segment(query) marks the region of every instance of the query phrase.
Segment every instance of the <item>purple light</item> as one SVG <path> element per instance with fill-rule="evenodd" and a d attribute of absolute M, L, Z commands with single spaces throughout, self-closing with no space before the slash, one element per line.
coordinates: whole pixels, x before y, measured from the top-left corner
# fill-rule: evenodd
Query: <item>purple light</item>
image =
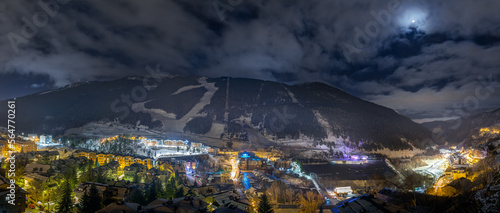
<path fill-rule="evenodd" d="M 367 160 L 369 158 L 366 156 L 362 156 L 361 159 L 363 160 Z"/>
<path fill-rule="evenodd" d="M 357 155 L 352 155 L 351 158 L 355 160 L 358 160 L 359 158 L 359 156 Z"/>

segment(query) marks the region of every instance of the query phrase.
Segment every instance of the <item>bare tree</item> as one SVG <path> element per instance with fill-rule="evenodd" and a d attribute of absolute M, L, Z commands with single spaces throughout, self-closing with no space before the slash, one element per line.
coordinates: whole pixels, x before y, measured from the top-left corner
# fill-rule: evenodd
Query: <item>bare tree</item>
<path fill-rule="evenodd" d="M 319 206 L 319 205 L 323 203 L 323 199 L 322 198 L 319 194 L 312 191 L 307 191 L 306 195 L 300 195 L 299 203 L 301 206 L 301 208 L 302 212 L 307 213 L 315 213 Z"/>

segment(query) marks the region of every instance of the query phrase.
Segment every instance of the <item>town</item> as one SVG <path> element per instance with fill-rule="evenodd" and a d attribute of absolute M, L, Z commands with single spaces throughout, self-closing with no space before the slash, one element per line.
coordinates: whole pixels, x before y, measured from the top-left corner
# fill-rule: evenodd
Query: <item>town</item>
<path fill-rule="evenodd" d="M 185 140 L 153 139 L 137 136 L 119 135 L 89 139 L 92 143 L 121 145 L 119 141 L 134 145 L 135 153 L 115 153 L 71 147 L 62 144 L 60 139 L 53 141 L 51 135 L 30 135 L 18 137 L 14 147 L 8 147 L 5 134 L 0 141 L 3 160 L 0 180 L 1 208 L 12 208 L 8 202 L 9 181 L 7 174 L 9 156 L 15 155 L 16 206 L 14 212 L 51 212 L 62 209 L 74 210 L 78 209 L 82 212 L 173 212 L 257 212 L 263 203 L 276 212 L 315 212 L 321 209 L 343 209 L 346 202 L 357 201 L 360 208 L 368 207 L 359 198 L 378 202 L 392 192 L 389 182 L 397 183 L 395 189 L 445 196 L 454 193 L 447 184 L 461 178 L 473 180 L 478 176 L 471 170 L 480 160 L 485 158 L 486 152 L 472 149 L 443 149 L 433 157 L 422 157 L 423 166 L 413 166 L 413 171 L 408 171 L 410 159 L 388 159 L 375 155 L 354 153 L 333 156 L 326 161 L 306 159 L 301 160 L 288 149 L 273 147 L 264 149 L 236 151 L 226 147 L 219 148 Z M 317 166 L 330 171 L 315 171 Z M 408 180 L 407 176 L 420 177 Z M 399 209 L 395 205 L 387 209 Z M 368 168 L 363 166 L 373 168 L 373 175 Z M 383 178 L 377 178 L 383 172 Z"/>

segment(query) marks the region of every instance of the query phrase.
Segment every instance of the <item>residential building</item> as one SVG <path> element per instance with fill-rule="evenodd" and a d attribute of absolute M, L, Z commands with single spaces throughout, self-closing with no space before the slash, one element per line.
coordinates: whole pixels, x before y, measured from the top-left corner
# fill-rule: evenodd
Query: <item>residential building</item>
<path fill-rule="evenodd" d="M 6 188 L 11 186 L 10 180 L 2 176 L 0 176 L 0 212 L 5 213 L 20 213 L 25 212 L 26 206 L 27 208 L 26 199 L 26 195 L 28 194 L 25 190 L 20 187 L 16 185 L 14 185 L 15 189 L 15 194 L 10 194 L 10 188 Z M 13 201 L 15 205 L 10 204 L 9 202 L 11 195 L 15 196 L 14 201 Z"/>
<path fill-rule="evenodd" d="M 16 143 L 14 143 L 14 151 L 21 153 L 24 153 L 37 151 L 37 146 L 35 142 L 31 141 L 16 141 Z"/>
<path fill-rule="evenodd" d="M 143 176 L 146 170 L 146 166 L 143 165 L 139 163 L 133 163 L 133 164 L 124 168 L 124 175 L 130 177 L 128 178 L 133 178 L 136 174 L 140 176 L 141 177 Z"/>
<path fill-rule="evenodd" d="M 106 154 L 100 153 L 102 154 L 97 154 L 97 159 L 99 163 L 99 165 L 104 165 L 112 161 L 114 161 L 115 155 L 113 154 Z"/>
<path fill-rule="evenodd" d="M 0 147 L 1 153 L 1 157 L 8 158 L 9 156 L 9 146 L 7 141 L 0 141 Z"/>
<path fill-rule="evenodd" d="M 351 198 L 339 203 L 333 208 L 332 207 L 331 212 L 335 213 L 348 212 L 364 212 L 369 213 L 374 212 L 372 213 L 379 212 L 400 212 L 402 213 L 409 212 L 404 209 L 388 202 L 384 202 L 383 200 L 376 198 L 372 196 L 363 195 L 363 196 Z"/>
<path fill-rule="evenodd" d="M 39 143 L 41 144 L 45 144 L 52 143 L 52 135 L 41 135 L 39 138 Z"/>
<path fill-rule="evenodd" d="M 140 209 L 141 211 L 141 207 L 139 204 L 133 203 L 129 203 L 121 201 L 114 203 L 109 205 L 98 211 L 96 212 L 99 213 L 138 213 Z"/>
<path fill-rule="evenodd" d="M 92 182 L 82 182 L 76 187 L 74 191 L 76 195 L 77 199 L 77 204 L 79 201 L 83 196 L 90 188 L 93 183 L 96 187 L 101 197 L 103 196 L 103 192 L 109 187 L 109 185 L 100 183 Z"/>
<path fill-rule="evenodd" d="M 27 164 L 25 167 L 25 173 L 29 174 L 32 173 L 42 174 L 46 174 L 49 168 L 50 170 L 51 166 L 51 165 L 42 164 L 36 163 L 30 163 L 32 164 Z"/>
<path fill-rule="evenodd" d="M 39 138 L 37 134 L 28 134 L 28 140 L 35 141 L 35 142 L 39 140 Z"/>
<path fill-rule="evenodd" d="M 240 163 L 239 164 L 239 168 L 242 170 L 247 170 L 262 169 L 264 166 L 264 161 L 258 157 L 257 158 L 253 152 L 246 152 L 246 151 L 239 154 L 239 159 Z"/>

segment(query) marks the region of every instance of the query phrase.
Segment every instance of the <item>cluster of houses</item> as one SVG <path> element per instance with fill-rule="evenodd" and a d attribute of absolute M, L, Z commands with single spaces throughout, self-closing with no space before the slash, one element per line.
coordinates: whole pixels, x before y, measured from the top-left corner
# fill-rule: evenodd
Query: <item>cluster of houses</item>
<path fill-rule="evenodd" d="M 170 146 L 180 146 L 187 145 L 188 143 L 187 141 L 177 140 L 168 140 L 150 139 L 142 139 L 141 142 L 142 142 L 149 146 L 155 146 L 159 145 Z"/>
<path fill-rule="evenodd" d="M 446 163 L 445 178 L 447 181 L 451 181 L 462 178 L 466 178 L 468 174 L 468 170 L 471 165 L 476 163 L 480 160 L 485 158 L 487 154 L 483 151 L 480 151 L 476 149 L 467 149 L 462 151 L 458 153 L 454 153 L 449 156 Z"/>
<path fill-rule="evenodd" d="M 152 168 L 154 164 L 154 160 L 150 158 L 135 156 L 130 156 L 126 155 L 126 156 L 112 154 L 110 153 L 101 153 L 91 152 L 82 150 L 78 150 L 74 152 L 73 151 L 73 156 L 76 157 L 84 157 L 98 163 L 98 165 L 105 165 L 111 162 L 116 161 L 121 169 L 123 169 L 128 166 L 130 166 L 135 163 L 141 164 L 141 165 L 145 166 L 148 170 Z"/>
<path fill-rule="evenodd" d="M 10 145 L 6 139 L 0 137 L 0 148 L 2 156 L 3 157 L 8 157 L 9 155 L 9 151 L 14 151 L 20 153 L 24 153 L 37 151 L 37 146 L 35 142 L 31 141 L 17 141 L 10 146 Z"/>
<path fill-rule="evenodd" d="M 74 150 L 66 148 L 48 148 L 49 151 L 37 151 L 37 143 L 46 143 L 52 140 L 50 136 L 43 136 L 29 135 L 26 140 L 17 142 L 14 149 L 17 159 L 25 159 L 27 164 L 24 169 L 22 187 L 17 187 L 20 199 L 15 201 L 24 204 L 19 206 L 21 213 L 26 207 L 26 203 L 37 204 L 41 198 L 32 196 L 34 187 L 44 185 L 43 195 L 36 195 L 43 197 L 42 202 L 46 202 L 47 197 L 53 197 L 56 189 L 69 165 L 85 165 L 89 163 L 94 163 L 93 174 L 103 174 L 104 180 L 97 180 L 101 183 L 87 182 L 80 182 L 74 191 L 76 195 L 75 199 L 76 203 L 92 185 L 95 184 L 103 199 L 118 200 L 98 212 L 173 212 L 180 211 L 191 212 L 204 211 L 208 209 L 217 209 L 217 211 L 238 212 L 251 209 L 251 205 L 241 191 L 235 190 L 234 183 L 228 179 L 229 173 L 234 169 L 245 171 L 267 171 L 270 167 L 269 161 L 280 161 L 281 154 L 276 151 L 257 150 L 253 152 L 237 152 L 225 150 L 220 151 L 216 148 L 206 147 L 199 143 L 176 140 L 159 140 L 140 138 L 147 146 L 181 146 L 214 154 L 212 158 L 217 159 L 217 162 L 224 162 L 227 157 L 235 160 L 235 165 L 221 164 L 218 172 L 207 172 L 209 178 L 193 173 L 198 167 L 206 169 L 202 163 L 209 159 L 208 153 L 194 156 L 166 156 L 156 159 L 138 156 L 108 153 L 100 153 L 88 150 Z M 131 203 L 127 201 L 131 191 L 137 188 L 144 189 L 156 179 L 164 181 L 173 173 L 184 181 L 179 186 L 195 192 L 182 197 L 174 199 L 158 199 L 146 205 Z M 0 200 L 5 201 L 8 193 L 9 180 L 0 176 Z M 0 138 L 0 148 L 4 157 L 13 149 L 8 146 L 7 140 Z M 254 194 L 264 193 L 264 189 L 250 187 L 247 192 Z M 10 207 L 4 202 L 0 202 L 0 210 Z M 213 184 L 207 187 L 205 183 Z"/>
<path fill-rule="evenodd" d="M 466 177 L 468 173 L 469 163 L 466 158 L 462 157 L 460 153 L 455 153 L 451 155 L 450 155 L 446 164 L 447 167 L 445 171 L 445 179 L 449 181 L 450 181 L 462 178 L 466 178 Z"/>

